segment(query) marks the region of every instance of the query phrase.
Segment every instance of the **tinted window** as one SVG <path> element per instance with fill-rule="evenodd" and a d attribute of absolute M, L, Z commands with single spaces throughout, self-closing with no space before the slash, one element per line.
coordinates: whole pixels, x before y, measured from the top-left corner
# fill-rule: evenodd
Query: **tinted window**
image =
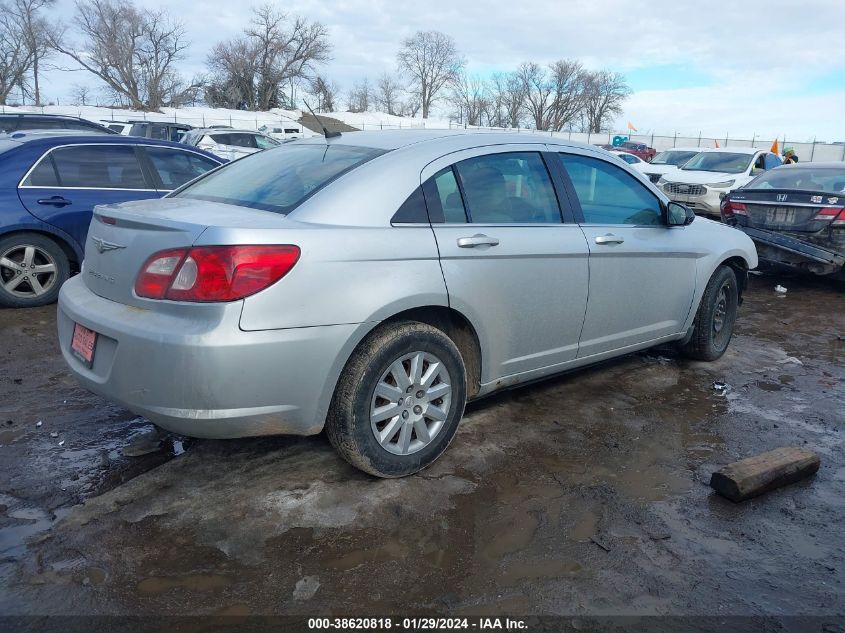
<path fill-rule="evenodd" d="M 561 154 L 561 158 L 574 187 L 584 215 L 585 223 L 592 224 L 618 224 L 653 225 L 662 223 L 661 205 L 657 197 L 646 189 L 644 185 L 621 168 L 602 160 L 577 155 Z"/>
<path fill-rule="evenodd" d="M 765 173 L 752 181 L 744 188 L 751 189 L 789 189 L 828 193 L 841 195 L 845 193 L 845 162 L 842 167 L 824 168 L 810 168 L 791 166 L 780 168 Z"/>
<path fill-rule="evenodd" d="M 41 129 L 45 130 L 50 129 L 66 129 L 66 126 L 64 122 L 57 119 L 42 119 L 38 118 L 22 117 L 17 128 L 19 130 L 37 130 Z"/>
<path fill-rule="evenodd" d="M 745 171 L 749 168 L 752 158 L 750 154 L 729 152 L 703 152 L 694 157 L 681 167 L 682 170 L 694 170 L 731 173 L 741 173 Z"/>
<path fill-rule="evenodd" d="M 436 174 L 423 184 L 425 194 L 432 222 L 466 223 L 467 219 L 461 193 L 452 167 L 447 167 Z"/>
<path fill-rule="evenodd" d="M 94 145 L 60 148 L 51 152 L 58 174 L 60 187 L 136 189 L 145 189 L 150 188 L 145 179 L 133 147 L 113 145 Z"/>
<path fill-rule="evenodd" d="M 689 151 L 667 150 L 656 155 L 651 162 L 652 165 L 674 165 L 678 166 L 682 165 L 700 152 L 694 151 Z"/>
<path fill-rule="evenodd" d="M 469 218 L 472 223 L 561 223 L 561 216 L 553 186 L 544 162 L 538 152 L 493 154 L 467 159 L 456 164 L 463 188 Z"/>
<path fill-rule="evenodd" d="M 422 187 L 418 187 L 400 207 L 392 219 L 392 223 L 428 223 L 428 215 Z"/>
<path fill-rule="evenodd" d="M 217 144 L 224 145 L 251 148 L 257 148 L 256 138 L 254 135 L 243 133 L 226 133 L 222 134 L 214 134 L 210 136 Z"/>
<path fill-rule="evenodd" d="M 307 144 L 288 146 L 282 150 L 256 153 L 234 162 L 188 186 L 175 196 L 179 197 L 203 199 L 287 214 L 315 192 L 346 172 L 384 153 L 384 150 L 340 145 Z"/>
<path fill-rule="evenodd" d="M 637 157 L 631 154 L 623 153 L 616 154 L 625 162 L 629 164 L 633 164 L 638 162 Z"/>
<path fill-rule="evenodd" d="M 45 158 L 38 163 L 23 183 L 24 186 L 33 186 L 54 187 L 58 186 L 58 181 L 53 162 L 49 154 Z"/>
<path fill-rule="evenodd" d="M 196 153 L 174 149 L 150 147 L 145 149 L 161 182 L 162 187 L 169 190 L 177 188 L 210 170 L 218 166 L 218 163 Z"/>

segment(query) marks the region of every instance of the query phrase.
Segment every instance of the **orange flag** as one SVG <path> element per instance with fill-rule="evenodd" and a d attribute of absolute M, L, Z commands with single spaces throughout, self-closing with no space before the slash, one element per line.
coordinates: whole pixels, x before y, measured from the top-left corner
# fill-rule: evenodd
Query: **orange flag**
<path fill-rule="evenodd" d="M 718 140 L 716 139 L 714 139 L 715 148 L 720 148 L 720 145 Z"/>
<path fill-rule="evenodd" d="M 770 150 L 773 154 L 779 155 L 779 150 L 778 139 L 776 138 L 773 142 L 773 143 Z"/>
<path fill-rule="evenodd" d="M 629 120 L 627 123 L 627 126 L 628 130 L 635 132 L 637 132 L 637 130 Z"/>

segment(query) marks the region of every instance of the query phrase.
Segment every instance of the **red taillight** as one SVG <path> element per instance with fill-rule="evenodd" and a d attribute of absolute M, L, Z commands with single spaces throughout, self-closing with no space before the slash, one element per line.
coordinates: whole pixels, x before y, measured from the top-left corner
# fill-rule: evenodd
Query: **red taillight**
<path fill-rule="evenodd" d="M 208 246 L 162 251 L 151 256 L 144 264 L 135 284 L 135 291 L 138 296 L 147 298 L 197 302 L 222 302 L 236 300 L 256 293 L 275 283 L 291 270 L 299 258 L 300 250 L 296 245 L 250 245 L 246 246 Z"/>
<path fill-rule="evenodd" d="M 819 210 L 819 211 L 813 219 L 817 221 L 829 221 L 833 220 L 833 224 L 837 225 L 841 224 L 845 224 L 845 207 L 827 207 Z"/>
<path fill-rule="evenodd" d="M 723 199 L 720 206 L 723 216 L 728 217 L 735 215 L 742 215 L 747 216 L 747 208 L 745 204 L 731 201 L 728 199 Z"/>

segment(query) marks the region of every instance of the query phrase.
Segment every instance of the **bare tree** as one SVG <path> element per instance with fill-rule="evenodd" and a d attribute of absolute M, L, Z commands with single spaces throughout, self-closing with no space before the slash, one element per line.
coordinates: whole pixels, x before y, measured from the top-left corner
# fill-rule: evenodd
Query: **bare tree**
<path fill-rule="evenodd" d="M 15 88 L 24 84 L 26 75 L 32 65 L 32 56 L 27 43 L 26 34 L 19 20 L 8 3 L 0 2 L 0 104 L 5 104 Z"/>
<path fill-rule="evenodd" d="M 81 106 L 89 105 L 92 94 L 92 90 L 89 86 L 82 84 L 73 84 L 71 93 L 72 105 Z"/>
<path fill-rule="evenodd" d="M 547 70 L 535 62 L 523 62 L 517 72 L 522 83 L 525 96 L 525 109 L 531 122 L 537 130 L 549 130 L 554 117 L 555 99 L 554 85 L 549 80 Z"/>
<path fill-rule="evenodd" d="M 468 75 L 465 71 L 460 71 L 450 83 L 450 100 L 454 106 L 459 108 L 462 115 L 462 119 L 468 125 L 476 126 L 481 125 L 482 118 L 488 110 L 490 103 L 486 84 L 480 77 Z"/>
<path fill-rule="evenodd" d="M 489 89 L 490 107 L 489 116 L 490 124 L 496 127 L 509 127 L 513 128 L 520 127 L 523 112 L 525 108 L 526 98 L 526 87 L 518 73 L 512 72 L 508 73 L 495 73 L 491 79 Z"/>
<path fill-rule="evenodd" d="M 585 100 L 584 111 L 588 132 L 599 132 L 611 123 L 612 119 L 622 113 L 622 105 L 632 92 L 628 86 L 622 74 L 603 70 L 587 74 L 585 81 Z"/>
<path fill-rule="evenodd" d="M 321 75 L 318 75 L 310 82 L 308 91 L 316 100 L 314 109 L 319 112 L 333 112 L 337 110 L 336 104 L 338 97 L 339 89 L 336 83 Z"/>
<path fill-rule="evenodd" d="M 454 41 L 450 36 L 438 31 L 419 31 L 414 35 L 404 40 L 397 56 L 400 70 L 411 79 L 413 91 L 420 101 L 423 119 L 428 117 L 432 106 L 443 88 L 451 81 L 464 66 L 464 60 L 458 53 Z"/>
<path fill-rule="evenodd" d="M 330 47 L 327 29 L 318 22 L 310 22 L 299 16 L 289 16 L 268 4 L 253 10 L 253 17 L 243 36 L 215 46 L 207 61 L 211 77 L 206 96 L 211 105 L 258 110 L 267 110 L 288 102 L 283 93 L 284 88 L 299 81 L 307 83 L 313 80 L 316 67 L 330 60 Z"/>
<path fill-rule="evenodd" d="M 54 52 L 50 44 L 51 40 L 59 36 L 61 32 L 58 26 L 52 24 L 41 14 L 55 7 L 56 0 L 13 0 L 8 9 L 18 22 L 25 37 L 27 51 L 31 59 L 31 66 L 28 71 L 32 76 L 32 86 L 35 105 L 41 105 L 40 76 L 41 63 Z"/>
<path fill-rule="evenodd" d="M 126 0 L 77 0 L 74 22 L 83 40 L 77 45 L 66 42 L 64 37 L 53 37 L 52 46 L 101 79 L 112 92 L 133 109 L 156 109 L 180 100 L 180 92 L 189 88 L 176 74 L 175 64 L 183 58 L 187 45 L 183 24 L 174 20 L 163 10 L 138 9 Z"/>
<path fill-rule="evenodd" d="M 548 130 L 560 131 L 572 123 L 584 108 L 586 96 L 585 83 L 588 76 L 579 62 L 570 60 L 560 60 L 550 65 L 550 81 L 554 90 L 553 112 Z"/>
<path fill-rule="evenodd" d="M 348 93 L 347 107 L 347 111 L 355 113 L 365 112 L 369 110 L 371 103 L 374 99 L 374 95 L 367 76 L 362 80 L 355 83 Z"/>
<path fill-rule="evenodd" d="M 375 100 L 379 109 L 391 115 L 398 115 L 402 107 L 400 99 L 403 88 L 401 83 L 398 78 L 388 72 L 384 72 L 379 77 L 375 93 Z"/>

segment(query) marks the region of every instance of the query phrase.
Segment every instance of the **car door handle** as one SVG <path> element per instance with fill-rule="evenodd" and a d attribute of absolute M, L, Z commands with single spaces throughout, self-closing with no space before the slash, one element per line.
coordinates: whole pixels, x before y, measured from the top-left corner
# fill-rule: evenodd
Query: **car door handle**
<path fill-rule="evenodd" d="M 473 248 L 477 246 L 495 246 L 499 244 L 499 239 L 494 237 L 489 237 L 482 234 L 477 234 L 470 237 L 464 237 L 458 238 L 457 243 L 460 248 Z"/>
<path fill-rule="evenodd" d="M 595 243 L 600 245 L 605 244 L 620 244 L 624 242 L 624 238 L 622 237 L 611 234 L 604 235 L 595 237 Z"/>
<path fill-rule="evenodd" d="M 37 204 L 44 205 L 60 207 L 66 206 L 71 204 L 72 202 L 60 196 L 54 196 L 44 199 L 37 199 Z"/>

